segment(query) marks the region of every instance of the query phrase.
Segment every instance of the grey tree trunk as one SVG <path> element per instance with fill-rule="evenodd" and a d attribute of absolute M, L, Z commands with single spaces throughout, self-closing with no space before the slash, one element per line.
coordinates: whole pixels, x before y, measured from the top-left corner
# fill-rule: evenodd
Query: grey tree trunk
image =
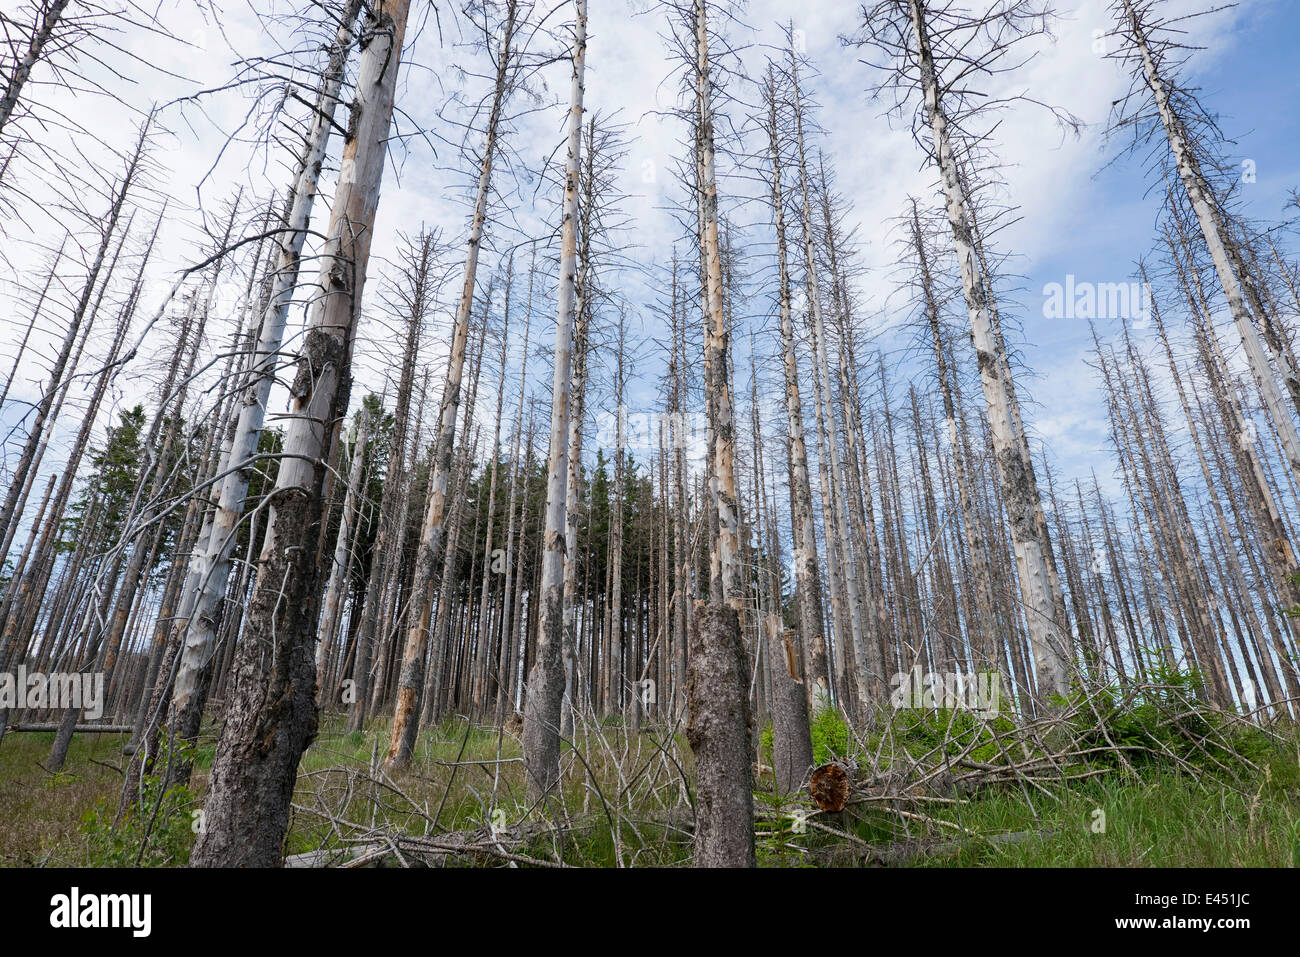
<path fill-rule="evenodd" d="M 1010 525 L 1023 605 L 1036 667 L 1039 697 L 1045 698 L 1068 690 L 1070 657 L 1057 615 L 1048 562 L 1039 532 L 1037 494 L 1030 474 L 1031 466 L 1021 455 L 1007 390 L 990 321 L 986 290 L 979 271 L 967 209 L 967 198 L 961 184 L 931 50 L 925 10 L 921 0 L 908 0 L 921 74 L 922 91 L 947 204 L 946 208 L 961 274 L 1002 491 Z"/>
<path fill-rule="evenodd" d="M 323 600 L 316 651 L 316 670 L 317 676 L 316 703 L 319 708 L 323 697 L 320 684 L 324 677 L 327 662 L 326 655 L 334 646 L 343 610 L 343 600 L 347 591 L 352 567 L 353 541 L 356 534 L 361 504 L 365 497 L 363 473 L 370 428 L 370 417 L 363 409 L 360 423 L 352 444 L 352 461 L 348 477 L 340 525 L 330 566 L 330 573 Z"/>
<path fill-rule="evenodd" d="M 446 544 L 444 517 L 453 455 L 455 428 L 480 248 L 484 227 L 500 118 L 512 75 L 514 33 L 517 25 L 518 3 L 514 0 L 507 0 L 491 110 L 488 118 L 475 207 L 467 249 L 462 289 L 453 332 L 451 349 L 441 401 L 435 454 L 412 589 L 416 602 L 403 649 L 395 709 L 386 764 L 391 770 L 409 765 L 418 732 L 418 705 L 425 684 L 424 663 L 427 653 L 434 598 L 433 582 L 442 562 Z"/>
<path fill-rule="evenodd" d="M 519 586 L 514 577 L 514 552 L 516 545 L 516 507 L 520 499 L 520 448 L 527 383 L 528 358 L 533 286 L 535 275 L 535 249 L 530 268 L 519 385 L 519 399 L 512 431 L 510 489 L 508 505 L 503 592 L 501 641 L 496 666 L 496 721 L 500 724 L 504 721 L 506 700 L 509 696 L 512 667 L 511 653 L 514 634 L 512 613 L 520 602 L 515 593 Z"/>
<path fill-rule="evenodd" d="M 792 486 L 794 560 L 801 640 L 810 657 L 810 675 L 814 695 L 829 702 L 829 683 L 820 571 L 818 566 L 812 500 L 792 318 L 790 282 L 788 272 L 781 153 L 778 140 L 777 95 L 772 69 L 769 65 L 768 98 L 769 150 L 772 168 L 772 202 L 775 218 L 777 249 L 781 341 L 792 473 Z"/>
<path fill-rule="evenodd" d="M 83 289 L 71 317 L 64 337 L 50 374 L 50 386 L 38 402 L 23 450 L 14 468 L 4 504 L 0 508 L 0 538 L 6 537 L 11 523 L 15 521 L 18 500 L 45 432 L 45 426 L 61 385 L 75 341 L 85 319 L 102 269 L 131 189 L 134 184 L 145 150 L 146 138 L 152 126 L 152 113 L 142 125 L 133 153 L 122 179 L 117 185 L 106 216 L 100 227 L 100 239 Z"/>
<path fill-rule="evenodd" d="M 171 727 L 197 727 L 204 704 L 203 674 L 211 665 L 221 604 L 227 593 L 233 548 L 256 458 L 270 393 L 275 381 L 287 319 L 299 275 L 300 259 L 329 142 L 360 0 L 346 0 L 338 31 L 329 54 L 291 196 L 285 230 L 280 239 L 277 262 L 243 392 L 239 416 L 229 450 L 218 469 L 225 477 L 212 488 L 213 506 L 192 556 L 171 638 L 181 645 L 171 701 Z M 346 279 L 323 277 L 322 296 Z"/>
<path fill-rule="evenodd" d="M 322 264 L 322 284 L 328 293 L 316 301 L 303 342 L 298 374 L 291 388 L 291 418 L 269 514 L 254 595 L 246 617 L 246 633 L 233 662 L 233 679 L 210 778 L 203 825 L 191 856 L 191 866 L 274 866 L 280 864 L 298 763 L 317 730 L 314 647 L 319 591 L 320 501 L 325 472 L 332 453 L 334 423 L 347 407 L 351 350 L 383 173 L 409 0 L 381 0 L 369 11 L 366 24 L 369 40 L 360 58 L 350 133 L 343 154 Z"/>
<path fill-rule="evenodd" d="M 576 18 L 572 65 L 558 299 L 545 522 L 543 530 L 540 589 L 541 603 L 534 663 L 529 673 L 525 696 L 523 740 L 527 790 L 530 803 L 551 795 L 559 780 L 559 732 L 564 689 L 563 648 L 563 602 L 571 388 L 573 332 L 576 293 L 579 168 L 582 152 L 582 127 L 587 29 L 587 0 L 574 0 Z"/>
<path fill-rule="evenodd" d="M 55 32 L 69 0 L 48 0 L 34 27 L 28 46 L 21 57 L 17 58 L 7 79 L 4 92 L 0 99 L 0 131 L 2 131 L 11 117 L 22 90 L 34 66 L 38 62 L 45 47 Z"/>
<path fill-rule="evenodd" d="M 686 735 L 695 757 L 696 776 L 694 858 L 695 867 L 756 867 L 753 819 L 751 721 L 748 690 L 749 666 L 735 609 L 720 603 L 696 603 L 690 635 L 687 696 L 689 717 Z"/>
<path fill-rule="evenodd" d="M 694 862 L 697 867 L 755 866 L 748 656 L 742 638 L 738 610 L 743 607 L 739 563 L 740 531 L 733 458 L 734 426 L 728 371 L 728 332 L 724 315 L 708 45 L 707 0 L 694 0 L 695 72 L 699 126 L 697 139 L 701 197 L 701 241 L 705 270 L 705 296 L 708 320 L 704 346 L 711 365 L 708 417 L 713 429 L 712 477 L 716 479 L 717 541 L 712 553 L 720 591 L 711 591 L 711 604 L 697 606 L 695 627 L 690 636 L 688 675 L 688 739 L 696 760 L 697 786 Z"/>
<path fill-rule="evenodd" d="M 1165 79 L 1161 75 L 1148 43 L 1147 28 L 1141 21 L 1131 0 L 1123 0 L 1124 13 L 1173 156 L 1179 176 L 1195 215 L 1242 342 L 1252 375 L 1263 397 L 1271 419 L 1280 439 L 1291 471 L 1300 478 L 1300 434 L 1274 377 L 1257 327 L 1244 298 L 1241 283 L 1229 252 L 1229 240 L 1222 213 L 1202 172 L 1199 160 L 1187 143 L 1187 128 L 1172 106 Z"/>

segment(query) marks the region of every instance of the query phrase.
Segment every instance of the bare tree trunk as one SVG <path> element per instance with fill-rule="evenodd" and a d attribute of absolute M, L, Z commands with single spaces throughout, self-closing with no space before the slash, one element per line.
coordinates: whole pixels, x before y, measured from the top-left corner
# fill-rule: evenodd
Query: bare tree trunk
<path fill-rule="evenodd" d="M 323 701 L 321 684 L 327 665 L 326 655 L 334 646 L 341 619 L 343 598 L 347 591 L 352 568 L 353 543 L 356 536 L 361 503 L 365 498 L 363 473 L 370 428 L 370 416 L 363 407 L 359 425 L 352 446 L 352 460 L 348 478 L 339 530 L 331 563 L 331 569 L 323 600 L 316 651 L 316 669 L 317 677 L 316 702 L 318 709 Z"/>
<path fill-rule="evenodd" d="M 488 119 L 474 214 L 467 249 L 463 281 L 440 408 L 437 442 L 412 589 L 416 602 L 404 645 L 397 695 L 386 764 L 391 770 L 409 765 L 418 731 L 417 707 L 425 684 L 424 663 L 428 646 L 434 594 L 433 581 L 442 561 L 446 540 L 444 517 L 453 452 L 456 421 L 480 248 L 484 228 L 500 117 L 511 79 L 518 0 L 507 0 L 491 110 Z"/>
<path fill-rule="evenodd" d="M 1035 660 L 1039 696 L 1045 698 L 1068 690 L 1070 660 L 1058 620 L 1048 564 L 1037 522 L 1038 503 L 1030 473 L 1033 467 L 1022 457 L 1011 412 L 1007 388 L 991 326 L 986 291 L 980 276 L 967 209 L 967 198 L 961 184 L 932 55 L 924 7 L 921 0 L 908 0 L 920 64 L 922 88 L 933 140 L 934 153 L 941 174 L 947 203 L 947 212 L 960 269 L 1003 494 L 1010 524 L 1022 599 Z"/>
<path fill-rule="evenodd" d="M 1146 24 L 1142 23 L 1131 0 L 1123 0 L 1123 7 L 1134 45 L 1141 60 L 1147 83 L 1151 90 L 1181 181 L 1198 222 L 1243 345 L 1252 375 L 1263 397 L 1293 473 L 1300 477 L 1300 433 L 1273 376 L 1259 333 L 1246 302 L 1227 247 L 1228 238 L 1222 213 L 1202 172 L 1199 161 L 1187 142 L 1187 128 L 1171 104 L 1168 91 L 1148 44 Z"/>
<path fill-rule="evenodd" d="M 1297 572 L 1295 552 L 1277 500 L 1267 480 L 1259 446 L 1247 429 L 1248 419 L 1228 378 L 1228 364 L 1220 346 L 1194 253 L 1183 230 L 1182 218 L 1175 216 L 1179 242 L 1186 260 L 1186 267 L 1171 243 L 1171 253 L 1188 301 L 1189 310 L 1194 320 L 1201 361 L 1228 437 L 1244 494 L 1255 525 L 1254 532 L 1270 578 L 1279 595 L 1284 596 L 1289 607 L 1300 604 L 1300 586 L 1294 577 Z M 1300 698 L 1300 678 L 1293 655 L 1286 650 L 1281 634 L 1288 632 L 1294 643 L 1300 632 L 1300 620 L 1279 614 L 1273 608 L 1265 617 L 1279 660 L 1289 697 Z M 1251 550 L 1245 549 L 1248 560 L 1254 562 Z"/>
<path fill-rule="evenodd" d="M 953 396 L 957 386 L 948 369 L 947 352 L 941 330 L 937 304 L 934 297 L 928 257 L 923 238 L 917 206 L 913 200 L 912 218 L 913 238 L 920 268 L 920 285 L 933 343 L 946 423 L 949 448 L 955 464 L 959 503 L 971 578 L 970 588 L 975 592 L 977 620 L 967 624 L 975 647 L 973 657 L 978 668 L 997 668 L 992 602 L 989 590 L 991 577 L 985 558 L 982 524 L 974 511 L 974 500 L 967 465 L 966 446 L 959 432 L 958 415 Z"/>
<path fill-rule="evenodd" d="M 333 446 L 334 422 L 346 407 L 351 350 L 387 150 L 394 94 L 410 0 L 379 0 L 366 18 L 368 41 L 361 55 L 349 138 L 344 149 L 322 266 L 322 284 L 329 293 L 316 301 L 305 335 L 298 374 L 291 389 L 292 409 L 266 530 L 255 592 L 246 620 L 247 633 L 236 654 L 232 685 L 209 782 L 204 824 L 191 855 L 191 866 L 278 866 L 300 757 L 316 733 L 314 634 L 320 574 L 315 565 L 320 542 L 321 489 Z"/>
<path fill-rule="evenodd" d="M 812 748 L 809 725 L 809 701 L 802 673 L 801 655 L 796 643 L 797 630 L 786 632 L 783 626 L 781 595 L 779 580 L 779 540 L 777 536 L 775 516 L 765 507 L 765 475 L 756 373 L 751 370 L 753 377 L 751 399 L 756 513 L 755 528 L 767 528 L 766 578 L 768 601 L 767 612 L 760 612 L 765 641 L 759 644 L 766 652 L 766 667 L 770 691 L 770 706 L 773 735 L 773 772 L 780 794 L 791 794 L 800 789 L 813 764 Z M 751 338 L 751 359 L 755 355 Z"/>
<path fill-rule="evenodd" d="M 717 602 L 696 604 L 691 639 L 687 696 L 689 711 L 687 737 L 695 757 L 696 777 L 695 839 L 694 866 L 698 867 L 752 867 L 756 865 L 753 828 L 751 721 L 748 691 L 749 675 L 748 661 L 735 609 Z"/>
<path fill-rule="evenodd" d="M 299 163 L 284 232 L 280 240 L 278 258 L 242 397 L 242 405 L 230 448 L 218 469 L 225 477 L 212 490 L 213 507 L 191 560 L 171 638 L 181 646 L 172 695 L 172 727 L 197 727 L 204 703 L 202 680 L 212 658 L 221 602 L 226 597 L 233 549 L 250 479 L 257 461 L 257 451 L 281 350 L 287 318 L 298 279 L 301 254 L 330 137 L 360 0 L 347 0 L 325 69 L 305 145 Z M 348 283 L 348 276 L 322 274 L 321 295 Z"/>
<path fill-rule="evenodd" d="M 615 393 L 616 425 L 614 502 L 610 517 L 610 544 L 608 566 L 611 583 L 609 600 L 607 629 L 610 637 L 609 680 L 608 687 L 611 697 L 611 712 L 622 713 L 624 696 L 625 654 L 623 611 L 623 539 L 625 479 L 624 456 L 626 412 L 624 404 L 624 317 L 620 315 L 615 358 Z"/>
<path fill-rule="evenodd" d="M 595 116 L 588 123 L 586 150 L 586 175 L 579 174 L 578 229 L 579 240 L 572 343 L 572 381 L 568 422 L 568 437 L 565 521 L 565 544 L 563 565 L 564 697 L 562 703 L 560 735 L 571 739 L 574 728 L 577 629 L 576 622 L 577 542 L 580 508 L 587 371 L 589 317 L 591 313 L 590 289 L 591 275 L 591 226 L 594 203 Z"/>
<path fill-rule="evenodd" d="M 4 94 L 0 98 L 0 132 L 11 117 L 25 83 L 58 25 L 69 0 L 45 0 L 43 13 L 39 15 L 26 50 L 16 61 L 6 83 Z"/>
<path fill-rule="evenodd" d="M 864 718 L 870 711 L 867 670 L 868 662 L 863 625 L 862 605 L 858 584 L 858 564 L 852 552 L 847 516 L 846 489 L 840 455 L 830 383 L 820 281 L 814 253 L 812 225 L 813 210 L 806 158 L 802 101 L 792 46 L 791 51 L 794 112 L 798 168 L 800 181 L 802 242 L 804 254 L 805 283 L 812 334 L 814 382 L 823 421 L 829 468 L 830 494 L 825 504 L 829 511 L 825 520 L 827 549 L 838 548 L 840 573 L 843 584 L 848 633 L 839 637 L 852 642 L 852 659 L 855 665 L 848 691 L 856 696 L 856 712 Z"/>
<path fill-rule="evenodd" d="M 520 498 L 520 449 L 523 414 L 527 389 L 527 364 L 531 318 L 533 283 L 535 275 L 535 248 L 530 266 L 528 299 L 526 305 L 523 347 L 520 369 L 519 400 L 512 432 L 510 490 L 508 505 L 503 591 L 501 640 L 496 666 L 496 703 L 495 716 L 498 724 L 504 721 L 505 702 L 509 696 L 512 665 L 511 653 L 514 634 L 518 631 L 513 628 L 513 612 L 520 602 L 516 593 L 521 584 L 514 577 L 516 506 Z"/>
<path fill-rule="evenodd" d="M 696 760 L 697 789 L 694 863 L 699 867 L 755 866 L 748 658 L 741 633 L 738 613 L 743 601 L 739 570 L 739 520 L 733 460 L 734 424 L 728 374 L 728 333 L 723 307 L 722 271 L 718 237 L 718 210 L 708 45 L 707 0 L 694 0 L 694 24 L 696 40 L 695 72 L 699 125 L 698 145 L 702 215 L 701 241 L 705 266 L 705 296 L 709 320 L 704 343 L 712 368 L 708 409 L 714 440 L 712 476 L 716 478 L 717 543 L 714 551 L 722 593 L 710 592 L 710 604 L 698 606 L 689 655 L 687 736 Z"/>
<path fill-rule="evenodd" d="M 6 537 L 11 523 L 16 520 L 16 508 L 29 471 L 33 468 L 35 455 L 44 435 L 46 423 L 56 396 L 59 392 L 73 346 L 86 315 L 129 192 L 135 181 L 145 150 L 146 139 L 154 118 L 150 115 L 142 125 L 134 150 L 122 180 L 118 183 L 107 214 L 100 228 L 100 240 L 85 284 L 71 318 L 57 357 L 50 373 L 50 385 L 36 406 L 35 414 L 22 452 L 14 470 L 4 504 L 0 508 L 0 538 Z"/>
<path fill-rule="evenodd" d="M 473 683 L 472 700 L 474 713 L 479 716 L 484 712 L 491 649 L 488 634 L 489 583 L 495 560 L 493 554 L 495 508 L 501 452 L 500 438 L 508 348 L 510 302 L 513 277 L 513 256 L 507 268 L 501 341 L 500 367 L 496 391 L 497 395 L 491 458 L 487 518 L 479 603 L 478 636 Z"/>
<path fill-rule="evenodd" d="M 792 472 L 792 484 L 794 560 L 801 640 L 810 657 L 810 679 L 813 685 L 814 705 L 821 706 L 830 700 L 820 572 L 818 567 L 812 501 L 792 319 L 790 282 L 788 273 L 781 154 L 778 141 L 777 94 L 772 69 L 769 65 L 768 90 L 769 149 L 772 168 L 772 195 L 777 245 L 781 341 Z"/>
<path fill-rule="evenodd" d="M 41 312 L 61 261 L 67 241 L 66 237 L 54 257 L 47 273 L 44 285 L 32 309 L 32 313 L 20 342 L 16 350 L 12 367 L 0 392 L 0 407 L 3 407 L 20 369 L 32 331 Z M 3 546 L 0 546 L 0 556 L 7 555 L 9 542 L 7 539 Z"/>
<path fill-rule="evenodd" d="M 549 796 L 559 780 L 559 732 L 564 689 L 563 646 L 564 553 L 565 549 L 573 331 L 576 292 L 579 168 L 582 152 L 582 123 L 587 35 L 587 0 L 574 0 L 576 21 L 573 52 L 561 248 L 547 490 L 540 588 L 541 613 L 537 633 L 536 657 L 529 675 L 525 694 L 523 743 L 528 798 L 531 803 Z"/>

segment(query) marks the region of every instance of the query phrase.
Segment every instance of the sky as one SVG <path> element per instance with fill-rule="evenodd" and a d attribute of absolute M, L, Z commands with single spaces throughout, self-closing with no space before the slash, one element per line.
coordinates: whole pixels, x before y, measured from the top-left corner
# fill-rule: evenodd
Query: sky
<path fill-rule="evenodd" d="M 1109 492 L 1119 495 L 1097 374 L 1086 362 L 1092 347 L 1087 321 L 1045 316 L 1043 291 L 1054 282 L 1132 282 L 1136 261 L 1154 248 L 1157 201 L 1140 155 L 1121 159 L 1104 135 L 1110 104 L 1128 88 L 1120 65 L 1099 54 L 1095 32 L 1109 25 L 1104 0 L 1058 3 L 1055 40 L 999 87 L 1024 91 L 1083 120 L 1079 136 L 1064 134 L 1042 107 L 1016 102 L 1004 113 L 994 143 L 1005 185 L 998 198 L 1019 207 L 1019 219 L 997 235 L 997 246 L 1019 278 L 1003 282 L 1003 310 L 1013 325 L 1029 424 L 1059 479 L 1099 477 Z M 744 77 L 761 77 L 763 55 L 781 42 L 781 24 L 789 19 L 817 72 L 804 85 L 820 105 L 816 140 L 852 208 L 861 273 L 855 280 L 864 331 L 905 389 L 909 375 L 926 382 L 903 324 L 910 313 L 898 263 L 896 220 L 912 196 L 936 210 L 937 184 L 909 132 L 869 91 L 879 76 L 843 38 L 856 30 L 861 5 L 839 0 L 751 0 L 720 28 L 735 53 L 718 57 Z M 625 294 L 633 356 L 627 404 L 630 414 L 661 409 L 657 388 L 665 324 L 648 304 L 663 294 L 673 243 L 683 235 L 671 211 L 684 197 L 672 174 L 686 129 L 672 113 L 679 92 L 665 42 L 664 11 L 647 0 L 591 0 L 586 108 L 626 123 L 620 210 L 631 265 L 610 272 L 607 281 Z M 459 153 L 462 133 L 449 122 L 467 115 L 446 100 L 458 88 L 460 102 L 479 102 L 488 89 L 484 58 L 458 41 L 452 17 L 416 0 L 398 95 L 398 137 L 385 175 L 358 354 L 354 406 L 366 389 L 380 390 L 397 361 L 395 326 L 381 305 L 400 237 L 435 225 L 452 242 L 465 235 L 474 160 Z M 1300 183 L 1295 109 L 1299 94 L 1293 40 L 1300 35 L 1300 5 L 1286 0 L 1245 0 L 1236 7 L 1193 22 L 1191 41 L 1205 45 L 1189 64 L 1190 78 L 1230 139 L 1233 161 L 1252 161 L 1256 179 L 1242 188 L 1248 214 L 1271 222 L 1283 217 L 1289 190 Z M 117 98 L 36 87 L 36 92 L 117 149 L 127 148 L 141 109 L 229 82 L 237 54 L 269 53 L 290 42 L 309 63 L 321 35 L 253 15 L 253 8 L 286 13 L 306 0 L 202 4 L 189 0 L 163 0 L 155 15 L 180 42 L 143 29 L 122 28 L 104 59 L 135 82 L 114 77 L 87 60 L 80 66 Z M 146 300 L 156 304 L 181 268 L 197 259 L 194 206 L 213 209 L 239 186 L 263 198 L 290 179 L 283 153 L 232 141 L 213 163 L 225 139 L 257 114 L 248 89 L 235 88 L 164 108 L 155 145 L 156 185 L 178 212 L 161 241 Z M 0 368 L 7 369 L 28 314 L 18 304 L 42 260 L 31 244 L 57 242 L 56 207 L 29 209 L 25 223 L 6 221 L 2 238 L 13 269 L 0 292 Z M 552 182 L 503 175 L 478 286 L 482 289 L 506 246 L 554 230 L 559 197 Z M 563 138 L 568 66 L 558 62 L 535 77 L 536 101 L 517 96 L 509 162 L 518 170 L 554 156 Z M 772 261 L 772 240 L 762 184 L 739 169 L 737 156 L 722 156 L 719 190 L 753 274 Z M 749 287 L 733 337 L 738 393 L 748 396 L 749 332 L 763 355 L 771 355 L 775 305 L 768 278 Z M 6 459 L 12 463 L 23 437 L 13 426 L 40 390 L 57 329 L 40 328 L 34 340 L 41 359 L 25 361 L 0 418 Z M 549 386 L 555 303 L 541 287 L 535 295 L 528 388 L 539 395 Z M 740 75 L 731 77 L 719 129 L 751 129 L 757 94 Z M 450 308 L 445 301 L 428 325 L 422 356 L 436 385 L 450 332 Z M 154 386 L 146 374 L 127 371 L 115 383 L 104 421 Z M 608 434 L 608 391 L 591 398 L 597 442 Z M 518 342 L 512 340 L 506 411 L 517 401 Z M 30 164 L 19 171 L 39 199 L 45 172 Z M 479 400 L 490 416 L 495 384 L 486 373 Z M 115 160 L 91 149 L 80 162 L 115 168 Z M 1120 333 L 1117 321 L 1098 322 L 1103 337 Z M 1169 0 L 1169 10 L 1192 10 L 1203 4 Z M 319 201 L 315 225 L 322 225 L 329 205 Z M 1150 347 L 1151 329 L 1130 330 Z"/>

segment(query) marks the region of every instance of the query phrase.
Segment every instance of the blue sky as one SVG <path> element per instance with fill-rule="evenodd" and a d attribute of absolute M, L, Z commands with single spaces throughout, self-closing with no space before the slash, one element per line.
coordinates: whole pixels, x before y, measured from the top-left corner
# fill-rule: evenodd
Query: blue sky
<path fill-rule="evenodd" d="M 1038 309 L 1044 284 L 1063 281 L 1066 273 L 1096 281 L 1122 281 L 1131 277 L 1135 261 L 1155 248 L 1157 197 L 1148 193 L 1153 178 L 1144 172 L 1140 153 L 1102 169 L 1113 150 L 1097 155 L 1095 177 L 1074 179 L 1071 184 L 1078 221 L 1056 233 L 1027 260 L 1024 306 L 1024 359 L 1037 376 L 1031 390 L 1040 404 L 1034 415 L 1037 430 L 1067 475 L 1078 474 L 1092 456 L 1112 467 L 1096 374 L 1077 359 L 1093 349 L 1087 324 L 1078 320 L 1045 320 Z M 1300 210 L 1283 211 L 1290 190 L 1300 184 L 1296 105 L 1300 100 L 1300 82 L 1295 71 L 1295 39 L 1300 36 L 1300 5 L 1285 2 L 1245 3 L 1233 14 L 1220 15 L 1208 49 L 1192 54 L 1191 77 L 1207 109 L 1217 116 L 1226 135 L 1237 142 L 1227 146 L 1230 158 L 1255 160 L 1257 182 L 1242 187 L 1242 199 L 1250 216 L 1270 222 L 1300 214 Z M 1218 324 L 1228 347 L 1238 342 L 1224 314 Z M 1020 197 L 1026 217 L 1037 218 L 1032 196 Z M 1102 321 L 1097 330 L 1103 335 L 1120 333 L 1117 323 Z M 1181 319 L 1182 312 L 1165 302 L 1165 322 Z M 1150 329 L 1133 331 L 1139 339 L 1155 336 Z M 1178 345 L 1181 325 L 1170 329 Z"/>

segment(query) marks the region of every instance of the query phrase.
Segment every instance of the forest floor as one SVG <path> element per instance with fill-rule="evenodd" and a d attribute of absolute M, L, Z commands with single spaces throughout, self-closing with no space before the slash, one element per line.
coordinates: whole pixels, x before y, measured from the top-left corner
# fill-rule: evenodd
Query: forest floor
<path fill-rule="evenodd" d="M 881 751 L 835 739 L 845 733 L 833 711 L 813 728 L 819 760 L 845 749 L 873 768 L 873 786 L 856 789 L 845 811 L 820 813 L 806 794 L 778 797 L 762 764 L 754 800 L 760 866 L 1300 867 L 1300 736 L 1292 728 L 1254 736 L 1239 765 L 1218 761 L 1209 770 L 1184 760 L 1071 765 L 1054 780 L 1040 775 L 915 790 L 879 774 Z M 422 732 L 412 766 L 390 776 L 379 768 L 389 735 L 382 721 L 362 734 L 343 733 L 341 716 L 325 716 L 319 737 L 303 758 L 285 854 L 303 863 L 494 865 L 681 866 L 690 863 L 690 751 L 682 735 L 651 727 L 634 734 L 612 721 L 581 727 L 563 756 L 561 803 L 546 811 L 526 806 L 519 739 L 496 729 L 451 720 Z M 77 734 L 65 770 L 53 775 L 42 768 L 53 734 L 11 732 L 0 745 L 0 866 L 183 866 L 201 821 L 199 810 L 213 754 L 215 728 L 204 727 L 190 785 L 160 795 L 151 780 L 145 803 L 150 812 L 112 829 L 122 779 L 124 735 Z M 920 752 L 917 724 L 889 744 Z"/>

